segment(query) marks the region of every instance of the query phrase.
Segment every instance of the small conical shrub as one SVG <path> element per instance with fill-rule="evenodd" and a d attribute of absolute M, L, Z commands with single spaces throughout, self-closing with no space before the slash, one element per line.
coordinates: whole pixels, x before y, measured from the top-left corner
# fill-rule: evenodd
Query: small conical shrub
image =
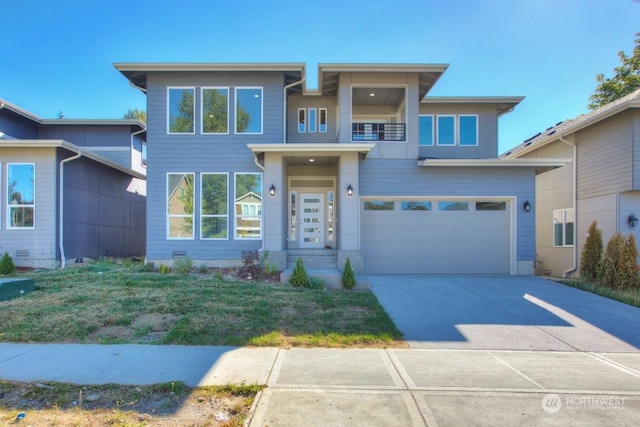
<path fill-rule="evenodd" d="M 353 289 L 356 285 L 356 281 L 354 273 L 349 258 L 347 258 L 344 269 L 342 277 L 342 281 L 344 288 L 348 290 Z"/>
<path fill-rule="evenodd" d="M 598 273 L 602 257 L 603 246 L 602 239 L 602 232 L 597 227 L 597 223 L 595 220 L 591 225 L 588 232 L 588 236 L 582 249 L 580 267 L 580 277 L 587 282 L 595 282 L 598 276 Z"/>
<path fill-rule="evenodd" d="M 307 274 L 305 269 L 301 258 L 298 258 L 293 272 L 289 279 L 289 283 L 295 287 L 299 287 L 306 286 L 308 281 Z"/>
<path fill-rule="evenodd" d="M 12 260 L 12 259 L 6 251 L 3 256 L 0 260 L 0 274 L 2 275 L 6 275 L 14 273 L 16 270 L 16 268 Z"/>
<path fill-rule="evenodd" d="M 625 242 L 622 252 L 618 274 L 618 281 L 617 285 L 618 289 L 636 289 L 638 286 L 638 279 L 637 262 L 638 252 L 635 239 L 632 233 Z"/>
<path fill-rule="evenodd" d="M 619 272 L 624 248 L 626 241 L 624 237 L 619 233 L 615 233 L 613 237 L 608 241 L 603 257 L 600 272 L 600 283 L 604 286 L 612 288 L 617 288 L 619 285 Z"/>

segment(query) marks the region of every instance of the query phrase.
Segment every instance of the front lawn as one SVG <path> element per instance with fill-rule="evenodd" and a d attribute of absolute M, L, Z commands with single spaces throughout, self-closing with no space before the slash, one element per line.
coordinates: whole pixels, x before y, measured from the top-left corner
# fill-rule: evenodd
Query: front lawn
<path fill-rule="evenodd" d="M 640 289 L 615 289 L 594 283 L 590 283 L 577 279 L 562 279 L 560 283 L 583 290 L 633 306 L 640 307 Z"/>
<path fill-rule="evenodd" d="M 99 262 L 85 266 L 25 274 L 35 279 L 35 292 L 0 304 L 0 341 L 9 342 L 143 343 L 156 344 L 291 346 L 337 347 L 391 347 L 404 346 L 401 334 L 370 291 L 320 291 L 281 284 L 243 283 L 225 280 L 220 274 L 165 274 L 145 271 L 141 265 L 106 262 Z"/>

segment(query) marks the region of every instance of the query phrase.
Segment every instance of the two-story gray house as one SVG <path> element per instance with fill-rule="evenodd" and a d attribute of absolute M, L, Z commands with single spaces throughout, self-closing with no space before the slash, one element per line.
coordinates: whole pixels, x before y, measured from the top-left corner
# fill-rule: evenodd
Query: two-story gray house
<path fill-rule="evenodd" d="M 319 64 L 317 90 L 307 89 L 304 65 L 295 63 L 263 64 L 207 64 L 119 63 L 114 66 L 147 96 L 148 191 L 147 260 L 170 264 L 175 257 L 188 256 L 196 262 L 212 265 L 238 265 L 243 250 L 268 250 L 269 260 L 284 269 L 301 256 L 311 258 L 319 267 L 342 269 L 348 256 L 357 272 L 532 274 L 535 256 L 534 184 L 536 172 L 563 165 L 559 159 L 497 159 L 498 117 L 514 109 L 522 97 L 428 97 L 428 93 L 448 67 L 440 64 Z"/>
<path fill-rule="evenodd" d="M 42 267 L 49 268 L 63 266 L 70 260 L 108 256 L 143 256 L 145 251 L 146 216 L 145 147 L 145 125 L 137 120 L 91 120 L 43 119 L 7 101 L 0 100 L 0 255 L 6 251 L 18 267 Z"/>

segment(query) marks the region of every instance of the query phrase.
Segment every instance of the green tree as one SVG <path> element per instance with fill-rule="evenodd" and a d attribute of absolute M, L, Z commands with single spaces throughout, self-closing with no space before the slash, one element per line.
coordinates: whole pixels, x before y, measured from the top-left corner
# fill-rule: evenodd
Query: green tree
<path fill-rule="evenodd" d="M 631 233 L 626 241 L 622 251 L 619 270 L 618 274 L 619 278 L 617 286 L 621 289 L 636 289 L 638 286 L 638 280 L 637 261 L 638 253 L 635 238 Z"/>
<path fill-rule="evenodd" d="M 635 91 L 640 88 L 640 31 L 636 35 L 635 45 L 631 56 L 626 55 L 623 51 L 619 51 L 618 55 L 622 64 L 614 69 L 614 76 L 610 78 L 606 78 L 602 73 L 597 73 L 596 78 L 597 85 L 594 92 L 590 97 L 590 102 L 588 108 L 593 110 L 609 103 Z"/>
<path fill-rule="evenodd" d="M 587 238 L 583 247 L 581 255 L 580 270 L 580 275 L 583 280 L 590 282 L 594 282 L 597 278 L 602 256 L 603 247 L 602 238 L 602 232 L 597 227 L 597 221 L 593 221 L 589 229 Z"/>
<path fill-rule="evenodd" d="M 237 199 L 245 195 L 250 192 L 253 192 L 260 196 L 261 196 L 262 183 L 259 174 L 249 173 L 251 174 L 237 174 L 235 184 L 236 191 L 235 192 L 235 198 Z"/>
<path fill-rule="evenodd" d="M 203 89 L 202 93 L 203 99 L 203 131 L 206 133 L 228 133 L 228 89 Z"/>
<path fill-rule="evenodd" d="M 147 119 L 146 111 L 145 110 L 141 110 L 137 108 L 131 109 L 133 108 L 129 108 L 127 112 L 123 115 L 123 119 L 127 119 L 138 120 L 143 122 L 146 123 Z"/>
<path fill-rule="evenodd" d="M 607 244 L 604 254 L 601 266 L 600 281 L 603 286 L 614 288 L 619 287 L 621 262 L 626 241 L 620 232 L 614 234 Z"/>
<path fill-rule="evenodd" d="M 342 282 L 345 289 L 350 290 L 355 287 L 357 283 L 353 269 L 350 262 L 350 259 L 347 257 L 342 277 Z"/>

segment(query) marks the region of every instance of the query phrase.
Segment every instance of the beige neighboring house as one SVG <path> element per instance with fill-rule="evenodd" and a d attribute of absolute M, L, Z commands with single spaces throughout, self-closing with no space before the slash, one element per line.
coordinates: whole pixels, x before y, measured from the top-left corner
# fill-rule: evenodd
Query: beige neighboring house
<path fill-rule="evenodd" d="M 633 233 L 638 241 L 640 212 L 640 89 L 622 98 L 591 112 L 560 123 L 527 140 L 501 156 L 508 158 L 567 158 L 571 161 L 565 166 L 536 176 L 536 189 L 535 193 L 537 273 L 555 276 L 579 276 L 580 255 L 591 223 L 597 221 L 605 246 L 614 233 L 619 232 L 626 236 Z"/>

